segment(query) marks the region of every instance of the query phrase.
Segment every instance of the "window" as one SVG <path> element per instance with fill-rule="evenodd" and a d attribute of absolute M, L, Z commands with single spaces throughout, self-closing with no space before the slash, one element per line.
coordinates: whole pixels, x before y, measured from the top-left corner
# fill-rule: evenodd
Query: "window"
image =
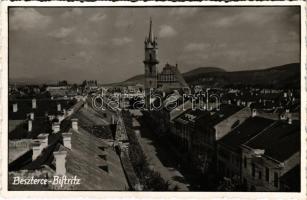
<path fill-rule="evenodd" d="M 238 121 L 235 121 L 231 127 L 231 129 L 233 129 L 237 127 L 240 123 L 240 120 L 236 120 Z"/>
<path fill-rule="evenodd" d="M 256 164 L 252 163 L 252 177 L 255 177 L 255 165 Z"/>
<path fill-rule="evenodd" d="M 260 170 L 258 173 L 258 179 L 261 180 L 262 178 L 262 172 Z"/>
<path fill-rule="evenodd" d="M 278 187 L 279 180 L 278 173 L 276 172 L 274 172 L 274 186 L 277 187 Z"/>
<path fill-rule="evenodd" d="M 247 166 L 247 159 L 244 155 L 244 168 L 248 167 Z"/>
<path fill-rule="evenodd" d="M 269 168 L 266 167 L 265 170 L 265 177 L 267 178 L 265 178 L 268 183 L 270 180 L 270 173 Z"/>

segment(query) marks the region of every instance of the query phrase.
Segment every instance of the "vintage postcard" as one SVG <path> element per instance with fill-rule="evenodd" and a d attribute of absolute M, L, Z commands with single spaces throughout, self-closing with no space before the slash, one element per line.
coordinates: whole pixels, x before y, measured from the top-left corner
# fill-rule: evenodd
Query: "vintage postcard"
<path fill-rule="evenodd" d="M 15 2 L 3 1 L 1 5 L 1 121 L 1 194 L 6 197 L 55 197 L 166 198 L 209 199 L 218 198 L 261 199 L 306 199 L 306 87 L 305 83 L 306 71 L 306 5 L 304 1 L 278 2 L 82 2 L 53 1 L 49 2 Z"/>

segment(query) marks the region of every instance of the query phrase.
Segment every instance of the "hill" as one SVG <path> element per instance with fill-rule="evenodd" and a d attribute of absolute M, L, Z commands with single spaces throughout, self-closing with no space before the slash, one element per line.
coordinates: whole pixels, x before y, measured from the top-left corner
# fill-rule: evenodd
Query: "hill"
<path fill-rule="evenodd" d="M 259 70 L 242 71 L 226 72 L 213 72 L 202 74 L 196 74 L 189 76 L 185 77 L 186 81 L 191 85 L 202 85 L 206 87 L 210 87 L 241 86 L 257 86 L 261 87 L 284 88 L 300 88 L 300 64 L 298 63 L 289 64 L 270 68 Z"/>
<path fill-rule="evenodd" d="M 221 87 L 242 86 L 240 85 L 249 86 L 269 87 L 278 88 L 300 88 L 300 63 L 292 63 L 288 64 L 259 70 L 235 71 L 229 72 L 217 67 L 202 67 L 194 69 L 183 74 L 183 76 L 189 85 L 202 85 L 205 87 Z M 115 84 L 113 85 L 130 85 L 139 83 L 142 84 L 144 83 L 144 75 L 137 75 L 130 78 L 123 82 Z"/>
<path fill-rule="evenodd" d="M 185 73 L 183 73 L 183 76 L 184 78 L 192 76 L 197 75 L 215 72 L 224 72 L 226 71 L 220 68 L 212 67 L 200 67 L 195 69 L 194 69 Z M 144 75 L 137 75 L 130 78 L 125 81 L 120 83 L 116 83 L 116 85 L 123 85 L 136 84 L 138 83 L 143 84 L 144 82 Z"/>
<path fill-rule="evenodd" d="M 225 70 L 220 68 L 214 67 L 200 67 L 195 69 L 194 69 L 190 71 L 183 73 L 183 76 L 186 78 L 187 77 L 196 75 L 200 75 L 208 73 L 224 72 L 226 72 Z"/>

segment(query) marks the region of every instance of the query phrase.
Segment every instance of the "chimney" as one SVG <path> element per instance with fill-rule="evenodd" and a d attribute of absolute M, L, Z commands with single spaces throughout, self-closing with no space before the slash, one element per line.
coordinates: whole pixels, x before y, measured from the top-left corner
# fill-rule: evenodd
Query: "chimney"
<path fill-rule="evenodd" d="M 13 111 L 15 114 L 18 110 L 18 105 L 19 104 L 15 103 L 13 105 Z"/>
<path fill-rule="evenodd" d="M 111 118 L 111 124 L 116 124 L 116 121 L 114 115 L 112 115 Z"/>
<path fill-rule="evenodd" d="M 257 116 L 257 110 L 256 109 L 252 109 L 251 117 L 252 116 L 253 117 Z"/>
<path fill-rule="evenodd" d="M 53 122 L 52 125 L 52 129 L 53 133 L 58 133 L 60 130 L 60 123 L 58 122 Z"/>
<path fill-rule="evenodd" d="M 32 141 L 32 150 L 33 152 L 32 157 L 32 161 L 34 160 L 41 154 L 42 150 L 41 142 L 39 140 L 35 139 L 33 140 Z"/>
<path fill-rule="evenodd" d="M 60 112 L 61 110 L 61 104 L 59 102 L 57 105 L 57 111 Z"/>
<path fill-rule="evenodd" d="M 72 128 L 73 130 L 78 131 L 78 119 L 75 118 L 71 120 L 72 122 Z"/>
<path fill-rule="evenodd" d="M 290 116 L 288 119 L 288 124 L 292 124 L 292 118 Z"/>
<path fill-rule="evenodd" d="M 28 132 L 31 132 L 32 130 L 32 120 L 30 118 L 28 121 Z"/>
<path fill-rule="evenodd" d="M 66 158 L 67 152 L 65 151 L 56 151 L 58 152 L 53 152 L 54 158 L 55 158 L 56 166 L 56 175 L 65 175 L 66 173 Z"/>
<path fill-rule="evenodd" d="M 240 106 L 241 104 L 241 100 L 239 98 L 237 101 L 237 106 Z"/>
<path fill-rule="evenodd" d="M 63 143 L 66 148 L 71 149 L 72 148 L 71 143 L 71 139 L 72 133 L 66 132 L 67 133 L 62 133 L 63 139 Z"/>
<path fill-rule="evenodd" d="M 34 120 L 34 113 L 32 112 L 28 114 L 30 115 L 29 116 L 30 120 Z"/>
<path fill-rule="evenodd" d="M 34 99 L 36 98 L 32 99 L 32 109 L 36 109 L 37 108 L 36 99 Z"/>
<path fill-rule="evenodd" d="M 265 150 L 263 149 L 253 149 L 254 156 L 259 158 L 260 157 L 265 153 Z"/>
<path fill-rule="evenodd" d="M 292 124 L 292 115 L 290 114 L 288 114 L 288 124 Z"/>
<path fill-rule="evenodd" d="M 40 134 L 36 137 L 40 140 L 41 146 L 42 149 L 46 148 L 48 145 L 48 138 L 49 134 L 47 133 L 42 133 Z"/>
<path fill-rule="evenodd" d="M 84 108 L 87 109 L 88 109 L 88 105 L 86 101 L 84 104 Z"/>

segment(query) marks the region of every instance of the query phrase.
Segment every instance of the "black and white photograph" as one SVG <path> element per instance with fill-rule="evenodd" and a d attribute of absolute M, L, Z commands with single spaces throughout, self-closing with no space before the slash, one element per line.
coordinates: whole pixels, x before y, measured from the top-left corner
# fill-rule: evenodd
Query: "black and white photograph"
<path fill-rule="evenodd" d="M 301 138 L 305 138 L 305 130 L 301 124 L 307 120 L 302 119 L 302 92 L 305 87 L 302 81 L 302 45 L 302 5 L 187 6 L 170 5 L 159 6 L 7 6 L 8 35 L 8 81 L 6 113 L 7 133 L 3 133 L 6 139 L 7 162 L 6 179 L 8 191 L 154 191 L 183 192 L 213 192 L 217 194 L 224 192 L 270 192 L 290 194 L 306 191 L 301 170 L 305 168 L 301 151 L 305 151 Z"/>

